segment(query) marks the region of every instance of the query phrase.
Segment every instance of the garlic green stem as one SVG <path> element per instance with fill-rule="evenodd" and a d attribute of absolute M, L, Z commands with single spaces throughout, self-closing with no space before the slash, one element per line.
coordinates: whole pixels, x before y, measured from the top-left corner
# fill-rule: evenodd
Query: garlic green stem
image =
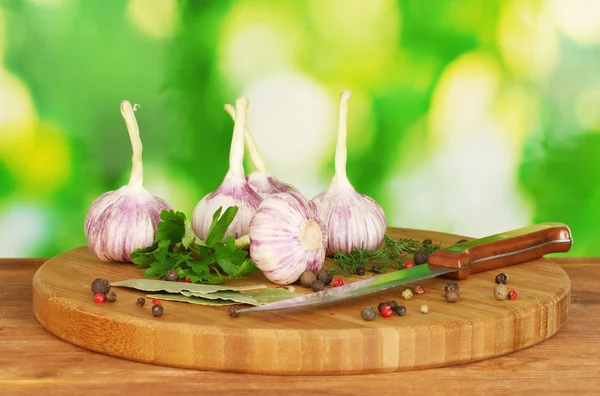
<path fill-rule="evenodd" d="M 247 127 L 245 130 L 245 141 L 251 161 L 256 170 L 262 173 L 267 173 L 265 164 L 251 135 L 251 134 Z M 226 112 L 230 115 L 234 122 L 236 121 L 236 112 L 234 108 L 229 103 L 223 106 Z"/>
<path fill-rule="evenodd" d="M 244 144 L 244 138 L 246 127 L 246 121 L 248 102 L 247 98 L 240 98 L 236 100 L 236 112 L 237 116 L 235 121 L 229 160 L 229 175 L 245 179 L 245 174 L 243 166 Z"/>
<path fill-rule="evenodd" d="M 339 106 L 338 133 L 335 159 L 335 173 L 334 178 L 337 182 L 339 186 L 351 186 L 346 174 L 347 152 L 346 144 L 347 138 L 348 101 L 352 95 L 351 91 L 347 90 L 341 94 Z"/>
<path fill-rule="evenodd" d="M 134 113 L 139 107 L 138 103 L 132 107 L 129 101 L 125 100 L 121 104 L 121 113 L 125 121 L 127 129 L 129 134 L 133 152 L 132 157 L 132 169 L 129 181 L 128 186 L 133 187 L 138 187 L 142 186 L 143 182 L 142 147 L 142 143 L 140 137 L 138 125 Z"/>

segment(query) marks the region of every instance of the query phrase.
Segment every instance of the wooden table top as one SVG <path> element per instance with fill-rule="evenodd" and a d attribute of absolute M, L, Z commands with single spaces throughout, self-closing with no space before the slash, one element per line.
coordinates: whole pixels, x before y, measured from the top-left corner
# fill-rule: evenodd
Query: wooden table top
<path fill-rule="evenodd" d="M 90 352 L 60 340 L 48 332 L 37 322 L 32 309 L 32 278 L 45 259 L 0 259 L 0 394 L 12 394 L 44 391 L 48 393 L 74 394 L 123 393 L 165 394 L 169 392 L 195 391 L 201 394 L 247 394 L 253 391 L 263 394 L 420 394 L 510 394 L 575 392 L 579 394 L 598 394 L 600 390 L 600 258 L 553 258 L 567 272 L 572 282 L 571 308 L 567 324 L 553 337 L 533 347 L 501 357 L 471 364 L 435 369 L 385 374 L 297 377 L 248 375 L 198 371 L 172 368 L 134 362 Z"/>

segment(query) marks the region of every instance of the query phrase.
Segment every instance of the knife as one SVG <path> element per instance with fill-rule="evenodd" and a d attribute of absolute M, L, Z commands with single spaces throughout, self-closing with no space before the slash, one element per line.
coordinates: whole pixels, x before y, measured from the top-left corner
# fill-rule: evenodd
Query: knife
<path fill-rule="evenodd" d="M 546 222 L 465 242 L 437 250 L 430 255 L 428 263 L 372 277 L 367 279 L 305 295 L 259 306 L 235 310 L 236 314 L 298 308 L 329 303 L 376 292 L 401 285 L 439 276 L 457 280 L 464 280 L 471 274 L 492 270 L 537 259 L 547 254 L 569 251 L 573 241 L 569 227 L 563 223 Z"/>

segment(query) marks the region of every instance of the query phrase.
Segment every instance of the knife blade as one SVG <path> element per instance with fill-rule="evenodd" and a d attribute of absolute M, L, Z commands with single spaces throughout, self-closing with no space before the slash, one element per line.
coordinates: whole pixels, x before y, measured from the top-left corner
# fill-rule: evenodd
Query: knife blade
<path fill-rule="evenodd" d="M 546 222 L 469 241 L 436 250 L 430 255 L 428 263 L 372 277 L 342 286 L 259 306 L 241 309 L 237 309 L 236 314 L 298 308 L 329 303 L 359 296 L 438 276 L 459 280 L 465 279 L 471 274 L 492 270 L 537 259 L 547 254 L 565 252 L 570 250 L 573 240 L 569 227 L 563 223 Z"/>

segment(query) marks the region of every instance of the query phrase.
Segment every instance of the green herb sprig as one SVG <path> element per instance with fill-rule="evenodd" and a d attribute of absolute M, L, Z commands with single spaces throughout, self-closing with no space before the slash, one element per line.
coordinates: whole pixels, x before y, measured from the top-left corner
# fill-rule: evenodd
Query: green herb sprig
<path fill-rule="evenodd" d="M 349 253 L 334 252 L 334 255 L 331 260 L 335 266 L 329 266 L 332 273 L 336 274 L 353 275 L 358 267 L 362 267 L 366 269 L 368 265 L 371 265 L 371 271 L 380 273 L 387 271 L 390 267 L 398 269 L 404 268 L 405 259 L 407 255 L 413 255 L 417 252 L 422 250 L 430 254 L 442 246 L 439 244 L 424 244 L 412 238 L 404 238 L 395 240 L 386 234 L 381 248 L 372 250 L 366 249 L 354 249 Z"/>
<path fill-rule="evenodd" d="M 162 221 L 158 223 L 158 228 L 153 245 L 139 249 L 132 253 L 133 262 L 138 269 L 145 269 L 144 277 L 164 277 L 168 270 L 176 270 L 180 279 L 188 279 L 194 283 L 201 283 L 218 284 L 233 278 L 237 278 L 249 275 L 258 270 L 246 252 L 231 235 L 223 241 L 225 233 L 238 211 L 238 206 L 227 207 L 221 216 L 221 206 L 214 214 L 206 240 L 202 241 L 194 234 L 183 213 L 171 211 L 162 211 L 160 217 Z"/>

